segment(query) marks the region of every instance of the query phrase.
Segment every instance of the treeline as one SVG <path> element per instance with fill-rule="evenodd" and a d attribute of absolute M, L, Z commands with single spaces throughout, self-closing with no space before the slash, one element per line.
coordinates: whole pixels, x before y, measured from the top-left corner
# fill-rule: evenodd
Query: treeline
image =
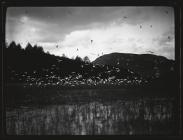
<path fill-rule="evenodd" d="M 57 65 L 59 61 L 57 60 L 61 59 L 65 61 L 73 61 L 73 60 L 77 63 L 84 63 L 82 62 L 88 63 L 90 62 L 89 58 L 87 56 L 82 59 L 82 58 L 78 56 L 72 60 L 68 58 L 63 54 L 63 56 L 61 57 L 53 55 L 52 55 L 48 52 L 45 53 L 43 47 L 41 46 L 36 45 L 32 46 L 29 42 L 27 45 L 25 48 L 25 50 L 20 44 L 16 44 L 14 41 L 9 44 L 10 45 L 6 44 L 6 47 L 4 51 L 4 55 L 8 66 L 18 71 L 31 71 L 36 69 L 37 70 L 44 68 L 50 68 L 50 66 L 55 65 Z"/>
<path fill-rule="evenodd" d="M 50 75 L 52 73 L 60 76 L 63 77 L 69 74 L 74 71 L 77 72 L 82 71 L 80 66 L 83 65 L 87 64 L 91 64 L 88 57 L 84 57 L 83 59 L 78 56 L 73 59 L 71 59 L 67 58 L 64 54 L 62 57 L 53 55 L 48 52 L 45 53 L 43 47 L 35 45 L 33 46 L 29 43 L 27 44 L 25 48 L 23 48 L 20 44 L 16 44 L 13 40 L 9 45 L 7 43 L 4 49 L 4 61 L 5 65 L 4 74 L 6 78 L 5 79 L 9 81 L 13 81 L 9 79 L 12 77 L 15 77 L 15 73 L 13 76 L 12 73 L 14 70 L 19 75 L 24 73 L 25 72 L 32 73 L 36 71 L 38 75 L 37 77 L 45 76 L 46 74 Z"/>
<path fill-rule="evenodd" d="M 129 77 L 131 80 L 135 77 L 139 77 L 138 75 L 134 73 L 130 73 L 127 69 L 123 68 L 119 68 L 111 66 L 105 65 L 102 66 L 96 65 L 90 62 L 89 58 L 87 56 L 83 58 L 83 59 L 78 56 L 74 59 L 70 59 L 63 55 L 62 57 L 49 54 L 50 53 L 45 53 L 42 47 L 36 45 L 32 46 L 29 42 L 27 45 L 24 50 L 20 44 L 16 44 L 15 42 L 11 42 L 10 44 L 6 46 L 5 50 L 5 54 L 7 66 L 7 77 L 8 81 L 12 82 L 11 77 L 14 77 L 15 81 L 16 82 L 18 78 L 22 75 L 26 72 L 30 74 L 30 76 L 35 74 L 33 73 L 36 72 L 37 74 L 36 78 L 44 77 L 47 75 L 51 76 L 52 75 L 58 76 L 62 78 L 66 77 L 64 76 L 72 75 L 72 73 L 79 74 L 85 79 L 90 78 L 108 79 L 109 77 L 114 76 L 119 79 Z M 16 76 L 16 75 L 20 75 L 20 76 Z"/>

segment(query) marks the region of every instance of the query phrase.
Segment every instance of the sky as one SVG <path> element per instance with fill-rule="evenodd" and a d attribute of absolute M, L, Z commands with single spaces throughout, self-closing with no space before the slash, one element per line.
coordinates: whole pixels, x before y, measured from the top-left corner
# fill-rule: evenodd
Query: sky
<path fill-rule="evenodd" d="M 143 54 L 147 53 L 164 56 L 170 59 L 175 59 L 175 42 L 174 25 L 175 27 L 174 18 L 174 9 L 171 7 L 158 7 L 160 6 L 152 7 L 148 6 L 144 7 L 138 7 L 117 6 L 113 7 L 11 7 L 7 9 L 6 22 L 6 41 L 9 43 L 13 41 L 20 43 L 24 49 L 29 41 L 33 45 L 37 44 L 43 47 L 44 51 L 52 54 L 61 56 L 64 54 L 70 58 L 74 58 L 77 56 L 83 57 L 88 56 L 91 61 L 95 60 L 97 57 L 114 52 L 125 53 Z"/>

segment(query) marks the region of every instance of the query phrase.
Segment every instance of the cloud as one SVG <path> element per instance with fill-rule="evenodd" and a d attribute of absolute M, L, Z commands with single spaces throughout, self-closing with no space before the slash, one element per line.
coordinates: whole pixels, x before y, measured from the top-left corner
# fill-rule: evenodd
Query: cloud
<path fill-rule="evenodd" d="M 139 47 L 143 45 L 143 39 L 141 35 L 137 37 L 138 33 L 138 31 L 134 31 L 134 29 L 130 26 L 125 25 L 123 26 L 118 25 L 114 24 L 111 24 L 111 25 L 105 28 L 98 28 L 74 31 L 69 34 L 66 35 L 62 43 L 63 47 L 64 48 L 59 50 L 62 52 L 70 49 L 70 53 L 67 53 L 67 56 L 71 57 L 73 56 L 77 56 L 78 54 L 83 57 L 87 55 L 89 56 L 91 60 L 94 60 L 98 55 L 105 54 L 113 52 L 119 52 L 128 53 L 132 52 L 137 53 L 141 53 L 142 51 L 142 47 Z M 76 50 L 79 48 L 79 51 Z M 59 54 L 59 51 L 56 53 Z M 93 42 L 90 41 L 93 40 Z"/>
<path fill-rule="evenodd" d="M 153 45 L 158 46 L 160 47 L 153 47 L 155 48 L 155 52 L 158 54 L 162 55 L 170 59 L 175 59 L 175 37 L 174 28 L 172 27 L 167 31 L 166 31 L 159 36 L 155 38 L 152 39 Z"/>
<path fill-rule="evenodd" d="M 88 55 L 92 61 L 99 55 L 114 52 L 141 53 L 145 53 L 150 50 L 155 52 L 157 54 L 164 55 L 171 58 L 174 54 L 174 13 L 172 7 L 129 7 L 124 6 L 120 7 L 49 7 L 16 7 L 8 8 L 7 15 L 6 34 L 6 38 L 9 42 L 13 40 L 25 44 L 29 42 L 33 44 L 41 44 L 45 50 L 57 55 L 61 55 L 64 53 L 71 58 L 78 55 L 82 57 Z M 168 10 L 168 14 L 164 12 Z M 141 24 L 143 28 L 139 28 Z M 57 44 L 59 47 L 55 48 Z"/>
<path fill-rule="evenodd" d="M 24 48 L 27 42 L 29 42 L 33 44 L 41 42 L 58 42 L 61 38 L 60 39 L 61 34 L 60 32 L 56 32 L 56 25 L 54 24 L 48 24 L 44 22 L 38 21 L 26 16 L 24 16 L 17 18 L 13 18 L 11 17 L 7 18 L 6 34 L 6 38 L 10 41 L 13 40 L 17 42 L 22 43 L 24 44 Z"/>
<path fill-rule="evenodd" d="M 59 43 L 49 42 L 40 42 L 35 44 L 38 44 L 36 45 L 42 46 L 45 52 L 49 51 L 50 52 L 58 51 L 58 48 L 56 47 L 58 44 Z"/>

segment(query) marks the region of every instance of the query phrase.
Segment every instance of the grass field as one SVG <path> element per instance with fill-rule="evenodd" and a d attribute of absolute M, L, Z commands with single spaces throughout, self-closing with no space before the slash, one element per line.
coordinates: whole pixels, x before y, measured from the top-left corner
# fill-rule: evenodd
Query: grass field
<path fill-rule="evenodd" d="M 175 112 L 175 98 L 168 96 L 150 93 L 140 93 L 136 90 L 114 89 L 91 89 L 75 90 L 77 89 L 69 90 L 57 90 L 47 89 L 45 95 L 53 95 L 41 98 L 35 102 L 28 104 L 20 104 L 19 106 L 12 108 L 7 107 L 6 116 L 6 130 L 8 135 L 78 135 L 139 135 L 173 135 L 176 131 L 176 126 L 175 119 L 177 114 Z M 40 100 L 48 100 L 42 104 Z"/>

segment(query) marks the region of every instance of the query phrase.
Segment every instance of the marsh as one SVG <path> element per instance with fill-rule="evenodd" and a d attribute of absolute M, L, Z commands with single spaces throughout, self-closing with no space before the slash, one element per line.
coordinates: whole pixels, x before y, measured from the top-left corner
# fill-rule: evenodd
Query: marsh
<path fill-rule="evenodd" d="M 137 135 L 139 134 L 144 135 L 149 134 L 162 135 L 169 135 L 173 134 L 175 129 L 174 104 L 174 97 L 161 96 L 161 97 L 153 95 L 154 96 L 144 95 L 137 95 L 131 91 L 119 89 L 114 89 L 110 90 L 104 89 L 97 90 L 91 89 L 84 89 L 82 90 L 67 90 L 57 91 L 57 97 L 51 100 L 56 104 L 46 105 L 23 105 L 13 109 L 7 109 L 6 116 L 6 126 L 7 134 L 12 135 L 58 135 L 127 135 Z M 66 102 L 57 102 L 60 100 Z"/>

